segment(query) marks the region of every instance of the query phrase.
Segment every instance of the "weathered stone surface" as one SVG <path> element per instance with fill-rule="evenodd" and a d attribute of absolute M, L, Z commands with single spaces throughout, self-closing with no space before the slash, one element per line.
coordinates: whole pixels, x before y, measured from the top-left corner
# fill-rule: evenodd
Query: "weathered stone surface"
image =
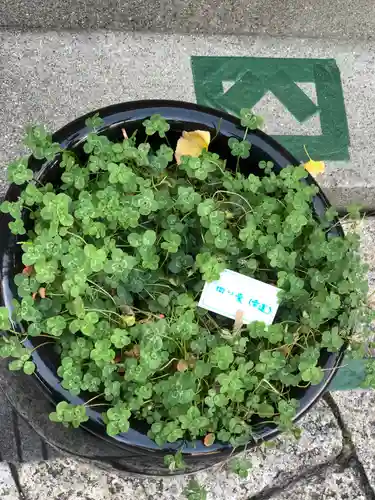
<path fill-rule="evenodd" d="M 338 406 L 345 425 L 350 433 L 357 452 L 358 458 L 363 465 L 372 487 L 375 488 L 375 406 L 375 391 L 353 390 L 354 391 L 337 392 L 332 394 Z"/>
<path fill-rule="evenodd" d="M 294 438 L 282 437 L 275 441 L 275 448 L 260 448 L 246 454 L 254 464 L 247 480 L 241 479 L 229 472 L 225 464 L 195 475 L 199 482 L 205 485 L 214 499 L 245 499 L 265 488 L 282 486 L 284 480 L 288 482 L 296 475 L 302 474 L 305 469 L 310 470 L 315 466 L 328 462 L 332 463 L 341 450 L 342 436 L 334 417 L 324 402 L 320 402 L 303 420 L 302 425 L 304 431 L 300 441 L 296 442 Z M 45 498 L 52 500 L 75 500 L 83 497 L 87 500 L 118 500 L 135 499 L 140 500 L 152 498 L 167 500 L 181 498 L 182 492 L 190 477 L 180 476 L 172 478 L 147 478 L 130 476 L 120 473 L 110 473 L 91 464 L 66 458 L 48 462 L 41 462 L 20 465 L 19 471 L 21 483 L 29 500 Z"/>
<path fill-rule="evenodd" d="M 213 37 L 137 34 L 118 31 L 79 32 L 3 31 L 0 35 L 0 117 L 2 128 L 0 139 L 0 189 L 4 190 L 6 186 L 3 167 L 21 151 L 22 129 L 28 123 L 45 123 L 52 131 L 64 125 L 74 118 L 98 107 L 133 99 L 176 99 L 186 101 L 196 101 L 190 55 L 211 56 L 239 56 L 269 58 L 335 59 L 340 70 L 350 133 L 350 161 L 327 161 L 327 170 L 319 179 L 319 184 L 324 187 L 333 204 L 343 206 L 356 201 L 372 208 L 375 192 L 374 177 L 374 149 L 372 145 L 375 139 L 373 100 L 375 74 L 373 61 L 374 43 L 347 44 L 334 40 L 322 40 L 244 36 L 219 36 Z M 269 102 L 266 94 L 254 108 L 267 119 L 266 131 L 273 134 L 320 135 L 322 125 L 319 121 L 319 113 L 302 124 L 274 97 Z M 30 10 L 45 27 L 42 13 L 28 0 L 12 2 L 0 0 L 0 23 L 3 4 L 9 12 L 15 12 L 20 5 L 22 14 Z M 43 0 L 47 10 L 57 16 L 59 22 L 64 22 L 63 3 L 55 4 Z M 133 2 L 140 13 L 145 5 L 154 20 L 158 14 L 158 4 L 142 1 Z M 76 12 L 86 19 L 96 12 L 94 6 L 88 11 L 75 0 Z M 115 11 L 111 8 L 107 9 L 101 0 L 100 20 Z M 210 18 L 204 7 L 204 12 L 199 12 L 198 19 L 203 22 Z M 161 20 L 169 20 L 168 11 L 162 13 Z M 186 1 L 172 0 L 179 2 L 185 8 Z M 265 2 L 256 0 L 258 8 Z M 231 5 L 230 16 L 236 16 Z M 240 6 L 237 15 L 243 17 Z M 338 147 L 332 140 L 332 150 Z M 310 22 L 300 25 L 311 27 Z M 30 16 L 26 16 L 27 22 L 31 22 Z"/>
<path fill-rule="evenodd" d="M 369 268 L 368 278 L 369 282 L 369 286 L 370 292 L 375 291 L 375 253 L 374 249 L 375 233 L 375 217 L 367 217 L 360 223 L 361 245 L 361 250 L 364 261 L 368 264 Z M 375 309 L 375 301 L 371 301 L 372 305 L 373 305 Z"/>
<path fill-rule="evenodd" d="M 19 496 L 18 491 L 14 482 L 12 476 L 9 465 L 3 462 L 4 463 L 0 463 L 0 500 L 18 500 Z"/>
<path fill-rule="evenodd" d="M 328 468 L 323 472 L 312 477 L 308 477 L 285 489 L 286 490 L 279 494 L 272 495 L 272 500 L 366 500 L 367 498 L 361 489 L 359 480 L 355 471 L 351 469 L 347 469 L 341 472 L 336 472 L 335 469 Z"/>

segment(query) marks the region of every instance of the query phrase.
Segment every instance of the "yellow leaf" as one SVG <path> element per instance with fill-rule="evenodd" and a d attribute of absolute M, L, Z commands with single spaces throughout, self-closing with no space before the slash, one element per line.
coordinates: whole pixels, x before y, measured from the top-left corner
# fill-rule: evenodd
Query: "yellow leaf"
<path fill-rule="evenodd" d="M 312 159 L 308 153 L 305 146 L 304 145 L 305 152 L 309 159 L 310 160 L 305 163 L 304 162 L 304 167 L 309 173 L 311 176 L 315 177 L 320 174 L 322 174 L 325 170 L 325 163 L 322 161 L 318 161 L 312 160 Z"/>
<path fill-rule="evenodd" d="M 177 164 L 181 164 L 181 156 L 186 156 L 199 157 L 203 150 L 207 150 L 210 142 L 210 132 L 199 130 L 189 132 L 185 131 L 182 133 L 182 137 L 178 140 L 175 153 L 175 157 Z"/>
<path fill-rule="evenodd" d="M 310 159 L 309 161 L 304 164 L 304 168 L 314 177 L 324 172 L 325 170 L 325 163 L 322 161 L 315 161 Z"/>

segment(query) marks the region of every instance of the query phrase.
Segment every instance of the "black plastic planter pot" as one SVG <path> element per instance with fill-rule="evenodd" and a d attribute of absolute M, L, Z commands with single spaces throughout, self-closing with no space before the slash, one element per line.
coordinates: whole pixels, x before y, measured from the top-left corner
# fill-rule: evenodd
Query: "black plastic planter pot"
<path fill-rule="evenodd" d="M 37 368 L 36 374 L 32 377 L 0 371 L 0 383 L 11 402 L 36 430 L 55 446 L 74 454 L 108 463 L 112 466 L 134 472 L 149 474 L 167 474 L 168 470 L 164 465 L 163 458 L 166 454 L 181 447 L 182 442 L 160 447 L 147 437 L 147 426 L 134 426 L 129 432 L 110 438 L 105 432 L 105 427 L 100 413 L 93 408 L 88 409 L 89 421 L 79 430 L 68 430 L 48 421 L 48 414 L 52 409 L 52 404 L 64 400 L 77 404 L 83 404 L 82 398 L 73 396 L 61 387 L 59 378 L 56 373 L 57 363 L 56 355 L 46 346 L 34 351 L 33 358 Z M 114 139 L 122 137 L 121 128 L 125 127 L 129 135 L 140 126 L 143 120 L 157 112 L 167 119 L 171 127 L 168 137 L 173 148 L 182 130 L 210 130 L 212 138 L 219 131 L 209 149 L 228 159 L 228 168 L 232 166 L 227 141 L 231 136 L 242 140 L 243 132 L 239 120 L 225 113 L 193 104 L 168 101 L 139 101 L 115 105 L 99 110 L 99 114 L 105 121 L 99 132 Z M 0 219 L 1 240 L 0 245 L 1 273 L 1 303 L 10 309 L 12 297 L 16 294 L 12 276 L 21 269 L 20 247 L 8 228 L 9 217 L 3 214 Z M 273 161 L 277 169 L 299 163 L 274 140 L 259 130 L 248 133 L 248 139 L 252 146 L 250 158 L 240 164 L 241 172 L 261 175 L 257 165 L 260 160 Z M 183 451 L 187 465 L 187 472 L 192 472 L 215 464 L 225 459 L 232 451 L 231 445 L 216 443 L 209 447 L 204 447 L 201 441 L 193 443 L 184 443 Z M 300 402 L 297 419 L 307 412 L 323 393 L 333 377 L 343 354 L 329 354 L 322 352 L 320 365 L 326 369 L 324 379 L 319 385 L 312 386 L 296 395 Z M 84 122 L 92 113 L 72 122 L 54 134 L 53 139 L 63 147 L 75 151 L 79 157 L 84 157 L 83 144 L 88 132 Z M 57 160 L 45 163 L 31 159 L 30 166 L 40 181 L 58 183 L 60 172 Z M 321 190 L 314 200 L 314 210 L 317 218 L 322 216 L 329 204 Z M 271 439 L 279 433 L 277 428 L 265 425 L 259 429 L 256 441 Z M 21 191 L 20 186 L 12 185 L 6 195 L 6 199 L 12 201 L 18 198 Z M 341 226 L 335 226 L 331 236 L 342 236 Z M 28 346 L 33 347 L 41 343 L 36 339 L 31 339 Z M 315 183 L 310 176 L 306 182 Z"/>

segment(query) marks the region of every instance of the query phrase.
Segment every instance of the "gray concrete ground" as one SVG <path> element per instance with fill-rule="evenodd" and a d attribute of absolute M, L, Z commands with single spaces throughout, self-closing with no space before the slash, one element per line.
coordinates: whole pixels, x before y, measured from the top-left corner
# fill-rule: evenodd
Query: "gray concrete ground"
<path fill-rule="evenodd" d="M 229 472 L 225 464 L 194 475 L 197 480 L 208 489 L 208 500 L 268 500 L 323 500 L 327 499 L 344 500 L 371 500 L 375 498 L 374 488 L 375 472 L 373 466 L 373 407 L 375 400 L 374 393 L 363 391 L 347 391 L 347 392 L 328 394 L 301 422 L 303 432 L 300 440 L 285 436 L 275 440 L 273 448 L 260 447 L 246 454 L 253 464 L 248 479 L 240 479 Z M 8 465 L 0 463 L 0 498 L 6 500 L 80 500 L 125 500 L 129 499 L 146 500 L 181 500 L 185 498 L 183 491 L 191 477 L 180 476 L 172 478 L 141 477 L 122 473 L 108 472 L 89 463 L 62 455 L 52 460 L 44 461 L 40 460 Z"/>
<path fill-rule="evenodd" d="M 0 33 L 0 121 L 2 125 L 0 140 L 0 167 L 5 165 L 19 149 L 24 125 L 41 121 L 54 129 L 93 109 L 118 102 L 137 99 L 174 99 L 194 102 L 196 98 L 190 59 L 191 55 L 299 58 L 335 58 L 340 70 L 350 136 L 349 161 L 330 161 L 321 182 L 334 205 L 345 206 L 352 202 L 360 202 L 366 206 L 372 206 L 375 193 L 375 151 L 372 145 L 375 141 L 374 102 L 375 84 L 374 45 L 370 43 L 343 43 L 335 40 L 287 39 L 256 37 L 214 37 L 167 35 L 148 35 L 107 32 L 85 33 L 26 33 L 6 31 Z M 283 135 L 303 131 L 304 135 L 315 136 L 321 134 L 318 113 L 301 124 L 268 92 L 254 108 L 266 118 L 266 132 Z M 0 172 L 0 181 L 4 182 L 4 168 Z M 335 139 L 331 147 L 335 149 Z"/>
<path fill-rule="evenodd" d="M 5 189 L 4 165 L 21 149 L 21 136 L 24 125 L 31 122 L 42 122 L 54 129 L 91 109 L 121 101 L 145 98 L 169 98 L 190 101 L 196 100 L 190 62 L 190 55 L 308 58 L 335 58 L 340 69 L 350 132 L 350 162 L 330 162 L 321 181 L 333 203 L 343 206 L 356 200 L 372 207 L 375 193 L 375 155 L 372 145 L 375 140 L 374 109 L 374 45 L 364 39 L 371 39 L 375 23 L 374 2 L 362 0 L 356 2 L 292 0 L 222 2 L 203 4 L 197 0 L 154 3 L 141 1 L 122 4 L 114 0 L 87 4 L 83 0 L 55 3 L 44 0 L 6 2 L 0 0 L 0 26 L 27 28 L 119 28 L 186 32 L 243 33 L 241 37 L 220 36 L 146 35 L 106 31 L 82 32 L 22 32 L 5 30 L 0 33 L 0 121 L 2 128 L 0 139 L 0 175 L 1 191 Z M 267 449 L 263 447 L 248 453 L 254 466 L 247 480 L 241 480 L 230 474 L 224 465 L 196 475 L 209 491 L 208 499 L 245 500 L 375 500 L 374 437 L 373 439 L 375 394 L 367 391 L 332 392 L 303 419 L 303 436 L 298 443 L 285 436 L 276 441 L 275 448 Z M 107 472 L 93 465 L 60 454 L 43 442 L 0 396 L 0 482 L 0 500 L 126 500 L 181 499 L 187 478 L 143 478 Z M 268 93 L 255 107 L 269 122 L 267 131 L 274 134 L 297 132 L 301 126 Z M 368 281 L 375 288 L 374 220 L 369 219 L 362 224 L 364 255 L 371 265 Z M 303 123 L 304 134 L 320 134 L 319 116 Z M 302 35 L 313 38 L 271 38 L 263 34 Z M 246 36 L 257 31 L 263 36 Z"/>
<path fill-rule="evenodd" d="M 0 26 L 24 29 L 116 29 L 114 30 L 218 34 L 267 34 L 273 36 L 306 36 L 314 38 L 328 38 L 335 37 L 351 39 L 373 39 L 375 31 L 375 3 L 371 0 L 330 0 L 316 0 L 309 2 L 301 0 L 155 0 L 151 2 L 147 0 L 67 0 L 60 2 L 52 2 L 48 0 L 0 0 Z"/>

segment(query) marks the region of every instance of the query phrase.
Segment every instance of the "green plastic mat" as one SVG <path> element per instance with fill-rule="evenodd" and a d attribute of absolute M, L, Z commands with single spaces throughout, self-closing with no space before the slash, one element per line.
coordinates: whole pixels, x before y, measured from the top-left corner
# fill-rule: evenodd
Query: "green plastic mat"
<path fill-rule="evenodd" d="M 364 360 L 347 360 L 344 358 L 342 365 L 337 374 L 332 381 L 329 387 L 329 390 L 333 391 L 357 389 L 361 388 L 361 385 L 365 378 L 365 364 Z"/>

